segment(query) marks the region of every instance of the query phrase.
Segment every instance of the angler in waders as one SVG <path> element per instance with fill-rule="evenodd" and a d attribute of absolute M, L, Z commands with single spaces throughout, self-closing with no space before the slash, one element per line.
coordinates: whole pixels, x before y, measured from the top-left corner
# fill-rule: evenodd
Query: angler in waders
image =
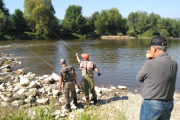
<path fill-rule="evenodd" d="M 76 74 L 74 68 L 71 66 L 66 65 L 66 62 L 63 58 L 62 60 L 61 58 L 60 63 L 62 66 L 62 68 L 59 73 L 60 74 L 59 83 L 60 91 L 62 91 L 62 87 L 61 87 L 63 83 L 63 91 L 65 98 L 65 105 L 66 103 L 65 109 L 69 111 L 70 112 L 72 111 L 70 105 L 71 98 L 73 98 L 75 106 L 77 106 L 77 98 L 76 94 L 75 85 L 77 82 L 76 78 Z"/>
<path fill-rule="evenodd" d="M 102 75 L 99 73 L 99 70 L 96 66 L 92 61 L 89 61 L 89 55 L 87 54 L 82 54 L 81 56 L 84 60 L 85 61 L 81 61 L 79 58 L 78 54 L 76 52 L 77 60 L 78 61 L 80 65 L 80 69 L 82 69 L 82 76 L 85 76 L 87 73 L 88 75 L 91 79 L 93 83 L 93 86 L 91 91 L 93 98 L 94 103 L 96 106 L 97 102 L 97 97 L 96 93 L 94 89 L 94 78 L 93 71 L 95 70 L 98 74 L 98 76 Z M 86 104 L 89 105 L 89 95 L 85 95 L 86 99 Z"/>

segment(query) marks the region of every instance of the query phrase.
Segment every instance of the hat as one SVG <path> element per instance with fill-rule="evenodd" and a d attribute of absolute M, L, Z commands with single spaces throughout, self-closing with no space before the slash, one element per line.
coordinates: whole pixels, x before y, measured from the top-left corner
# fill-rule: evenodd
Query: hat
<path fill-rule="evenodd" d="M 159 37 L 154 37 L 151 41 L 150 45 L 145 46 L 148 47 L 153 45 L 156 46 L 166 46 L 167 44 L 167 40 L 163 37 L 157 36 Z"/>
<path fill-rule="evenodd" d="M 81 54 L 81 56 L 82 56 L 84 60 L 88 60 L 89 58 L 89 56 L 86 52 L 85 54 Z"/>
<path fill-rule="evenodd" d="M 60 63 L 62 64 L 66 64 L 66 60 L 64 59 L 60 59 Z"/>

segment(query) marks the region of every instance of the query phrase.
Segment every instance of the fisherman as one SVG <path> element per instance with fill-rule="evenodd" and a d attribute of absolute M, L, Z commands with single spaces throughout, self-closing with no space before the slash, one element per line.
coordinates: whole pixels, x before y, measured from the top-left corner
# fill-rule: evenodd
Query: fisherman
<path fill-rule="evenodd" d="M 86 75 L 87 73 L 88 75 L 91 79 L 93 83 L 93 87 L 91 91 L 93 98 L 94 103 L 96 106 L 97 102 L 97 97 L 96 93 L 94 89 L 94 78 L 93 71 L 95 70 L 98 74 L 98 76 L 102 75 L 99 73 L 99 70 L 96 66 L 92 61 L 89 61 L 89 55 L 87 53 L 83 54 L 81 54 L 81 56 L 84 60 L 85 61 L 81 61 L 79 58 L 78 53 L 76 53 L 77 58 L 77 62 L 78 61 L 80 65 L 80 69 L 82 69 L 82 76 Z M 86 103 L 88 106 L 89 102 L 89 95 L 85 95 L 86 99 Z"/>
<path fill-rule="evenodd" d="M 72 66 L 66 65 L 66 60 L 64 59 L 60 59 L 60 63 L 62 67 L 62 68 L 59 73 L 60 74 L 59 83 L 60 91 L 62 91 L 62 87 L 61 87 L 63 83 L 63 91 L 65 98 L 65 109 L 69 112 L 71 112 L 72 111 L 70 105 L 71 98 L 73 98 L 74 102 L 74 105 L 77 106 L 77 98 L 76 94 L 75 85 L 77 83 L 75 70 Z"/>
<path fill-rule="evenodd" d="M 156 37 L 151 40 L 151 41 L 150 45 L 147 45 L 151 48 L 147 51 L 146 56 L 147 60 L 142 67 L 138 73 L 136 77 L 136 81 L 142 82 L 141 89 L 141 94 L 143 98 L 143 101 L 141 105 L 140 118 L 140 120 L 170 120 L 171 113 L 173 109 L 174 100 L 173 99 L 175 88 L 176 79 L 178 67 L 177 62 L 167 55 L 169 54 L 166 53 L 167 49 L 167 42 L 165 38 L 163 37 Z"/>

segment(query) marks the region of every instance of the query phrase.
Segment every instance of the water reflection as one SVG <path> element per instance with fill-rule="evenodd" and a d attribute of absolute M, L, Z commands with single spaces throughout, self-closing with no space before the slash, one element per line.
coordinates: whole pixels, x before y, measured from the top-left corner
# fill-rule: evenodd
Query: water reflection
<path fill-rule="evenodd" d="M 26 72 L 32 71 L 39 75 L 48 74 L 52 74 L 52 72 L 58 72 L 61 68 L 59 61 L 62 58 L 66 59 L 68 64 L 72 65 L 76 70 L 78 80 L 78 84 L 81 79 L 81 71 L 77 62 L 75 54 L 77 51 L 79 54 L 84 53 L 88 53 L 90 56 L 90 60 L 96 63 L 97 67 L 99 68 L 102 74 L 99 78 L 95 72 L 95 84 L 99 86 L 105 86 L 107 87 L 112 85 L 115 86 L 120 85 L 124 85 L 128 87 L 132 90 L 136 89 L 139 90 L 140 88 L 140 83 L 136 81 L 135 76 L 146 60 L 145 55 L 147 49 L 145 46 L 149 44 L 150 40 L 140 39 L 138 40 L 68 40 L 64 41 L 70 46 L 65 45 L 63 41 L 55 40 L 37 40 L 29 41 L 31 40 L 21 41 L 0 41 L 0 50 L 5 53 L 14 54 L 18 59 L 18 60 L 22 61 L 22 65 L 14 68 L 26 68 Z M 168 40 L 168 54 L 173 58 L 180 64 L 180 40 Z M 176 91 L 180 91 L 180 73 L 178 72 L 177 78 Z M 56 68 L 53 68 L 45 62 L 43 60 L 47 61 L 50 64 Z M 32 53 L 33 52 L 37 54 L 39 57 Z M 29 48 L 32 52 L 28 50 Z"/>

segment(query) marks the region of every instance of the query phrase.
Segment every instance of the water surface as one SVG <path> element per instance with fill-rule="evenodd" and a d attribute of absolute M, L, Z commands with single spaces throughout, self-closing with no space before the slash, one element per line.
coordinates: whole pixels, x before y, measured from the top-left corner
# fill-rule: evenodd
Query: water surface
<path fill-rule="evenodd" d="M 21 65 L 13 68 L 13 69 L 24 68 L 26 72 L 33 72 L 38 75 L 51 74 L 54 72 L 58 74 L 58 72 L 61 68 L 59 61 L 62 58 L 66 59 L 68 64 L 72 65 L 75 69 L 77 74 L 77 78 L 78 84 L 82 78 L 78 63 L 76 59 L 75 53 L 78 52 L 79 54 L 84 53 L 88 53 L 90 56 L 90 60 L 92 60 L 100 70 L 101 76 L 99 77 L 96 72 L 94 72 L 95 76 L 95 85 L 100 86 L 108 87 L 113 86 L 123 85 L 127 86 L 131 90 L 140 90 L 140 83 L 136 81 L 136 75 L 146 60 L 145 55 L 147 49 L 145 46 L 149 44 L 151 40 L 142 40 L 138 39 L 134 40 L 105 40 L 94 39 L 90 40 L 64 40 L 69 46 L 66 45 L 63 41 L 59 40 L 35 40 L 13 41 L 0 41 L 0 51 L 8 54 L 12 54 L 18 59 L 16 60 L 23 61 Z M 168 53 L 171 57 L 177 61 L 180 69 L 180 40 L 168 40 Z M 176 86 L 176 91 L 180 92 L 180 74 L 178 71 Z"/>

